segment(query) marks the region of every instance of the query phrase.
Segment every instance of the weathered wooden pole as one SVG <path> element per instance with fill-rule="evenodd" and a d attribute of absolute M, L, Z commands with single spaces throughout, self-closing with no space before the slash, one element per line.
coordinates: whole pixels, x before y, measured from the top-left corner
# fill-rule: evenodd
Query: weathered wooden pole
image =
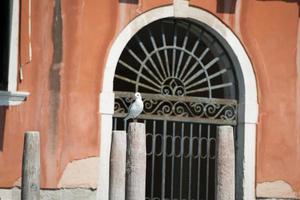
<path fill-rule="evenodd" d="M 126 166 L 126 152 L 127 148 L 126 139 L 127 136 L 125 131 L 113 131 L 112 134 L 111 154 L 110 159 L 110 180 L 109 195 L 109 199 L 112 200 L 125 200 L 125 188 Z"/>
<path fill-rule="evenodd" d="M 146 171 L 146 143 L 145 124 L 141 123 L 134 122 L 129 124 L 127 139 L 127 158 L 126 181 L 126 200 L 140 200 L 145 199 L 145 193 Z"/>
<path fill-rule="evenodd" d="M 24 200 L 39 200 L 40 198 L 40 139 L 39 132 L 33 131 L 29 131 L 25 133 L 24 144 L 23 158 L 22 173 L 22 186 L 21 199 Z"/>
<path fill-rule="evenodd" d="M 217 184 L 217 200 L 234 200 L 235 198 L 235 157 L 234 142 L 234 138 L 233 127 L 229 126 L 221 126 L 217 127 L 217 137 L 218 141 L 217 148 Z"/>

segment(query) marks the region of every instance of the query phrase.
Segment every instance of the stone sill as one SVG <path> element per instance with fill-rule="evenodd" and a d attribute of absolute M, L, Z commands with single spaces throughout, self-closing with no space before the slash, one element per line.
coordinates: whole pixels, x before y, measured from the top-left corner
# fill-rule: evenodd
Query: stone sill
<path fill-rule="evenodd" d="M 29 92 L 15 91 L 0 91 L 0 106 L 13 106 L 18 105 L 22 103 L 26 100 L 30 93 Z"/>

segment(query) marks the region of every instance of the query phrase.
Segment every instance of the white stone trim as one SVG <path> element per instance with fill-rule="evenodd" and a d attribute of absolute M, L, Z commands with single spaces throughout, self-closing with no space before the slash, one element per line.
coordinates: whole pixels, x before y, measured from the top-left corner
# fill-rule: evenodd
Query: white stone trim
<path fill-rule="evenodd" d="M 9 67 L 8 72 L 9 70 L 8 81 L 8 91 L 16 91 L 17 89 L 17 79 L 18 67 L 18 63 L 19 35 L 19 20 L 20 8 L 20 4 L 19 0 L 13 0 L 12 16 L 11 21 L 11 31 L 10 38 L 9 57 Z"/>
<path fill-rule="evenodd" d="M 20 92 L 4 91 L 0 91 L 0 106 L 13 106 L 18 105 L 25 101 L 29 95 L 29 93 L 27 92 Z"/>
<path fill-rule="evenodd" d="M 240 121 L 240 122 L 248 124 L 256 124 L 258 120 L 258 114 L 259 116 L 258 110 L 259 112 L 259 107 L 258 103 L 251 101 L 248 100 L 248 102 L 244 104 L 245 111 L 244 112 L 248 114 L 245 114 L 245 116 L 244 121 Z M 246 88 L 245 90 L 245 94 L 247 92 Z M 243 105 L 242 102 L 240 105 Z M 245 102 L 247 100 L 246 98 Z M 249 94 L 248 96 L 250 96 Z M 241 107 L 243 106 L 239 106 Z"/>
<path fill-rule="evenodd" d="M 112 132 L 112 114 L 101 114 L 100 119 L 101 123 L 101 127 L 100 129 L 101 133 L 100 138 L 101 138 L 100 147 L 99 168 L 98 188 L 97 189 L 97 200 L 108 200 L 109 198 L 109 179 L 110 171 L 109 167 L 110 159 L 111 144 Z"/>
<path fill-rule="evenodd" d="M 100 115 L 100 121 L 101 125 L 100 130 L 100 146 L 99 169 L 99 173 L 97 193 L 97 198 L 98 200 L 102 199 L 107 200 L 109 199 L 109 177 L 110 171 L 109 167 L 110 159 L 111 144 L 112 134 L 112 116 L 114 112 L 114 94 L 111 90 L 111 92 L 102 92 L 100 95 L 100 103 L 99 107 Z"/>
<path fill-rule="evenodd" d="M 20 1 L 18 0 L 13 0 L 12 3 L 11 30 L 10 36 L 9 53 L 8 79 L 8 90 L 6 91 L 0 91 L 0 106 L 11 106 L 18 105 L 25 101 L 29 94 L 28 92 L 18 92 L 17 89 L 18 66 L 19 44 L 19 25 L 20 21 L 19 17 L 20 13 Z"/>
<path fill-rule="evenodd" d="M 174 17 L 184 17 L 186 16 L 185 13 L 186 8 L 190 7 L 189 6 L 189 1 L 185 0 L 175 0 L 173 1 Z"/>
<path fill-rule="evenodd" d="M 104 72 L 103 86 L 100 101 L 101 108 L 100 113 L 104 119 L 101 123 L 101 130 L 100 128 L 101 137 L 100 164 L 100 173 L 98 190 L 97 195 L 98 200 L 108 200 L 108 190 L 109 158 L 109 153 L 110 149 L 104 149 L 104 148 L 109 148 L 107 142 L 110 142 L 112 122 L 112 113 L 108 114 L 113 108 L 113 101 L 110 95 L 105 95 L 113 93 L 113 80 L 118 59 L 129 40 L 143 27 L 156 20 L 168 17 L 174 17 L 176 12 L 176 17 L 191 18 L 206 24 L 220 34 L 227 42 L 237 57 L 240 64 L 245 86 L 245 118 L 243 123 L 245 136 L 243 141 L 244 145 L 244 154 L 243 169 L 244 173 L 243 182 L 243 199 L 251 200 L 255 199 L 255 163 L 256 141 L 256 125 L 258 117 L 258 112 L 257 89 L 255 77 L 252 65 L 248 56 L 240 41 L 231 30 L 216 17 L 210 13 L 201 9 L 187 6 L 178 7 L 178 4 L 169 6 L 157 8 L 144 13 L 137 17 L 126 26 L 118 36 L 114 42 L 110 50 L 105 67 Z M 104 112 L 103 106 L 108 106 L 109 112 Z M 179 3 L 186 5 L 184 1 Z"/>
<path fill-rule="evenodd" d="M 113 92 L 102 92 L 100 95 L 100 102 L 99 109 L 101 114 L 105 114 L 112 115 L 114 114 L 114 98 L 115 96 Z"/>
<path fill-rule="evenodd" d="M 244 125 L 244 155 L 243 170 L 244 174 L 243 181 L 243 199 L 246 200 L 252 200 L 256 199 L 255 184 L 255 173 L 256 167 L 255 169 L 256 157 L 256 124 L 246 123 Z"/>

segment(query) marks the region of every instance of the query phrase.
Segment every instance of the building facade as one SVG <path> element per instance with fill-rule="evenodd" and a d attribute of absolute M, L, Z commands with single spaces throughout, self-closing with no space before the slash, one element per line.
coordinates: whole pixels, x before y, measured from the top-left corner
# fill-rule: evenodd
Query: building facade
<path fill-rule="evenodd" d="M 111 132 L 115 125 L 113 117 L 115 113 L 114 101 L 119 91 L 128 92 L 154 90 L 160 93 L 160 85 L 155 89 L 156 82 L 148 80 L 152 73 L 156 73 L 153 77 L 159 79 L 160 73 L 164 87 L 172 81 L 178 86 L 185 85 L 185 94 L 191 94 L 191 100 L 197 97 L 235 99 L 237 106 L 237 119 L 235 123 L 236 189 L 236 199 L 274 198 L 279 199 L 285 198 L 296 199 L 300 198 L 300 173 L 298 169 L 300 165 L 300 78 L 300 20 L 299 1 L 269 0 L 230 0 L 226 1 L 174 0 L 135 0 L 101 1 L 94 0 L 70 1 L 55 0 L 51 1 L 23 0 L 9 2 L 9 42 L 6 47 L 9 58 L 1 76 L 2 77 L 0 99 L 0 198 L 7 199 L 19 194 L 24 136 L 24 131 L 37 130 L 41 135 L 41 187 L 45 193 L 71 199 L 75 194 L 83 199 L 107 199 L 109 183 L 109 160 Z M 166 55 L 170 60 L 170 68 L 144 71 L 140 82 L 135 81 L 133 85 L 139 85 L 145 89 L 129 89 L 124 83 L 136 75 L 136 65 L 145 66 L 147 62 L 160 63 L 159 59 L 151 61 L 152 55 L 147 51 L 157 44 L 157 49 L 153 54 L 160 52 L 161 57 L 168 45 L 168 26 L 177 27 L 170 34 L 171 51 Z M 188 63 L 189 55 L 197 60 L 206 48 L 214 49 L 203 68 L 207 75 L 203 82 L 208 82 L 207 91 L 223 88 L 222 92 L 216 93 L 211 92 L 194 95 L 193 91 L 200 90 L 193 81 L 193 74 L 201 75 L 195 64 L 195 71 L 182 67 L 182 78 L 174 63 Z M 143 48 L 132 38 L 138 38 L 146 48 L 145 59 L 136 53 L 138 64 L 128 59 L 130 52 L 125 50 Z M 208 70 L 209 62 L 217 57 L 219 65 L 213 73 Z M 197 53 L 197 38 L 193 41 L 193 35 L 201 35 L 200 42 L 206 45 Z M 159 29 L 156 35 L 156 23 L 165 24 L 165 32 Z M 208 81 L 222 73 L 222 78 L 216 82 Z M 176 62 L 172 60 L 173 46 L 180 46 L 174 52 Z M 147 39 L 147 28 L 154 36 Z M 159 43 L 164 44 L 164 35 L 166 35 L 166 44 L 160 49 Z M 192 30 L 187 34 L 179 31 L 184 30 Z M 167 65 L 166 60 L 162 58 L 162 65 Z M 174 74 L 164 79 L 164 74 Z M 185 35 L 189 35 L 184 47 Z M 117 82 L 118 77 L 125 82 Z M 174 43 L 174 34 L 178 40 Z"/>

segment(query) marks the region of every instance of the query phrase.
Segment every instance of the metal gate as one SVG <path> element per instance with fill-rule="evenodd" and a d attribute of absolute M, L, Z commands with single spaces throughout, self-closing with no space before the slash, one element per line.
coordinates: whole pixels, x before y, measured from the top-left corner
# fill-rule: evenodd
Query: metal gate
<path fill-rule="evenodd" d="M 205 199 L 210 200 L 215 199 L 216 144 L 216 126 L 222 124 L 237 125 L 237 88 L 235 84 L 236 80 L 231 60 L 222 44 L 207 26 L 190 20 L 182 19 L 168 18 L 151 23 L 142 29 L 129 41 L 120 58 L 116 70 L 114 82 L 115 100 L 115 112 L 113 124 L 113 130 L 124 130 L 127 126 L 123 119 L 128 111 L 134 92 L 138 91 L 142 93 L 144 104 L 144 110 L 138 120 L 145 122 L 147 134 L 147 166 L 146 199 L 158 200 L 163 199 L 184 199 L 195 200 Z"/>

